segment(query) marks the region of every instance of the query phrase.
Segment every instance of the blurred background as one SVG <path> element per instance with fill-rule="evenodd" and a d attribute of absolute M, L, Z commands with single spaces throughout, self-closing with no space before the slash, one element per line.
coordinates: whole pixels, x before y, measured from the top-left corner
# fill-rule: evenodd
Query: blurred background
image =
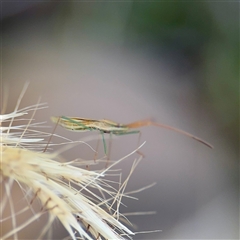
<path fill-rule="evenodd" d="M 154 127 L 141 128 L 141 142 L 147 141 L 141 151 L 145 156 L 130 179 L 127 191 L 134 190 L 156 182 L 156 186 L 136 194 L 138 201 L 125 199 L 126 208 L 122 207 L 121 212 L 156 211 L 156 214 L 129 218 L 135 226 L 133 231 L 162 230 L 162 232 L 136 235 L 133 239 L 239 239 L 239 2 L 136 2 L 132 1 L 124 2 L 62 2 L 50 1 L 28 1 L 1 2 L 1 84 L 9 86 L 8 112 L 14 109 L 16 102 L 25 82 L 29 80 L 30 84 L 21 106 L 25 107 L 36 103 L 39 97 L 50 105 L 48 109 L 38 112 L 37 121 L 48 121 L 48 126 L 55 126 L 49 121 L 50 116 L 62 115 L 98 119 L 108 119 L 121 123 L 127 123 L 144 119 L 150 119 L 182 129 L 204 139 L 214 145 L 214 150 L 180 134 Z M 111 149 L 111 159 L 119 159 L 136 148 L 138 140 L 138 135 L 127 135 L 114 138 Z M 92 160 L 94 153 L 85 146 L 80 146 L 65 155 L 69 160 L 78 157 Z M 59 127 L 57 133 L 75 140 L 89 135 L 97 136 L 97 133 L 70 133 Z M 42 223 L 38 222 L 18 235 L 24 239 L 34 239 L 35 233 Z M 57 222 L 53 227 L 54 239 L 61 239 L 67 234 Z M 121 166 L 126 177 L 133 162 L 124 161 Z M 99 152 L 100 158 L 104 153 L 100 142 Z M 94 148 L 96 143 L 90 142 Z"/>

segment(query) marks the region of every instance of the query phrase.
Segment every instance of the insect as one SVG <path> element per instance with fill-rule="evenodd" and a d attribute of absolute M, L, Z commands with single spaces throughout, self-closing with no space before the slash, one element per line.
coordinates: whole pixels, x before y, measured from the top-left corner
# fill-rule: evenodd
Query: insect
<path fill-rule="evenodd" d="M 108 120 L 104 120 L 106 119 L 100 120 L 88 119 L 84 118 L 72 117 L 61 116 L 59 117 L 51 117 L 52 121 L 60 125 L 66 129 L 72 131 L 77 131 L 81 132 L 90 131 L 99 131 L 102 135 L 103 142 L 104 146 L 104 151 L 106 155 L 106 145 L 104 137 L 104 133 L 118 135 L 135 134 L 140 133 L 140 130 L 137 130 L 137 128 L 148 126 L 154 126 L 163 128 L 177 132 L 192 138 L 205 145 L 209 147 L 209 148 L 213 148 L 213 146 L 205 141 L 189 133 L 179 129 L 166 125 L 149 120 L 139 121 L 127 124 L 121 124 Z"/>

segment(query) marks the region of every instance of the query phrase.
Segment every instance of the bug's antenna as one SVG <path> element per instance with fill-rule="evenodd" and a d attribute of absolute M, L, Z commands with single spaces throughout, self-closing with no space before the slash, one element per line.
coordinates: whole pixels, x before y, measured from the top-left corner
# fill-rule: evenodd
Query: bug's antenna
<path fill-rule="evenodd" d="M 180 129 L 169 126 L 164 124 L 158 123 L 152 121 L 148 121 L 149 120 L 145 121 L 139 121 L 128 124 L 126 126 L 130 128 L 137 128 L 145 126 L 155 126 L 163 128 L 177 132 L 192 138 L 212 149 L 215 148 L 212 145 L 201 139 L 187 132 Z"/>
<path fill-rule="evenodd" d="M 58 119 L 53 130 L 52 134 L 51 134 L 46 146 L 43 151 L 44 152 L 46 152 L 47 149 L 51 140 L 58 125 L 60 118 L 59 116 Z"/>

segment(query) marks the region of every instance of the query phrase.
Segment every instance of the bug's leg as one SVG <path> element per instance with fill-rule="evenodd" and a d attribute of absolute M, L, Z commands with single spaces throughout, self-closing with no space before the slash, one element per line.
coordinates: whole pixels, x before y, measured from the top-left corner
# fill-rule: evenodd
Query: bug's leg
<path fill-rule="evenodd" d="M 104 151 L 105 155 L 107 155 L 107 151 L 106 142 L 104 137 L 104 133 L 105 132 L 101 131 L 100 132 L 102 136 L 103 143 L 104 147 Z"/>
<path fill-rule="evenodd" d="M 98 151 L 100 139 L 99 137 L 97 141 L 96 150 L 94 156 L 94 161 L 96 164 L 96 160 L 98 155 Z"/>
<path fill-rule="evenodd" d="M 142 131 L 136 130 L 135 131 L 131 131 L 124 134 L 138 134 L 138 137 L 137 148 L 140 146 L 141 132 Z M 137 150 L 136 153 L 138 153 L 140 156 L 145 157 L 145 156 L 141 151 Z"/>
<path fill-rule="evenodd" d="M 115 132 L 112 134 L 120 136 L 121 135 L 135 134 L 139 134 L 140 131 L 138 130 L 133 130 L 135 131 L 121 132 Z"/>
<path fill-rule="evenodd" d="M 112 141 L 112 132 L 110 132 L 110 135 L 108 149 L 109 149 L 108 152 L 107 157 L 107 161 L 105 167 L 106 168 L 107 168 L 109 164 L 111 151 Z"/>
<path fill-rule="evenodd" d="M 47 149 L 51 140 L 58 125 L 60 120 L 60 117 L 59 117 L 56 123 L 52 133 L 50 136 L 50 137 L 47 143 L 45 148 L 44 148 L 43 152 L 46 152 Z"/>
<path fill-rule="evenodd" d="M 140 145 L 141 133 L 141 132 L 140 130 L 139 133 L 137 134 L 139 134 L 138 138 L 137 149 Z M 141 151 L 137 150 L 136 154 L 137 152 L 140 156 L 145 157 L 145 156 Z"/>
<path fill-rule="evenodd" d="M 140 145 L 141 132 L 139 130 L 136 130 L 127 132 L 121 132 L 120 133 L 118 132 L 113 133 L 116 135 L 120 135 L 135 134 L 139 134 L 137 147 L 141 146 Z M 143 157 L 145 157 L 143 153 L 141 153 L 138 149 L 137 153 Z"/>

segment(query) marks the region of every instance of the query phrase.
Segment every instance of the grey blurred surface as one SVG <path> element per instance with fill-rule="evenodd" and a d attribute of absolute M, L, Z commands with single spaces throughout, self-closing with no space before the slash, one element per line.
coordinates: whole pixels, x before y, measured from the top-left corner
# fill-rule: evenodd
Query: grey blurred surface
<path fill-rule="evenodd" d="M 201 93 L 203 82 L 195 80 L 201 78 L 195 69 L 186 67 L 181 73 L 181 63 L 176 59 L 177 55 L 155 54 L 138 45 L 131 47 L 124 43 L 127 20 L 131 13 L 132 6 L 130 2 L 117 6 L 105 3 L 73 3 L 69 4 L 59 3 L 49 9 L 47 4 L 38 15 L 33 9 L 30 15 L 21 15 L 5 20 L 2 38 L 2 82 L 10 87 L 9 104 L 9 111 L 13 108 L 25 82 L 29 81 L 30 85 L 22 103 L 23 107 L 36 103 L 40 95 L 43 102 L 48 102 L 49 108 L 37 114 L 38 121 L 46 121 L 52 126 L 49 120 L 50 116 L 67 115 L 98 119 L 106 118 L 121 123 L 128 123 L 138 120 L 151 118 L 156 121 L 180 128 L 206 140 L 215 146 L 213 151 L 203 145 L 182 135 L 163 129 L 151 127 L 142 128 L 141 142 L 147 141 L 141 150 L 145 156 L 130 180 L 127 190 L 133 190 L 157 182 L 155 186 L 137 194 L 138 201 L 126 200 L 127 209 L 123 208 L 121 212 L 158 211 L 155 215 L 149 215 L 129 218 L 137 227 L 135 232 L 159 229 L 163 232 L 136 235 L 133 239 L 239 239 L 239 153 L 234 144 L 224 134 L 208 97 Z M 137 147 L 138 136 L 131 135 L 114 138 L 110 158 L 119 159 Z M 84 147 L 67 154 L 68 160 L 77 156 L 88 159 L 93 158 L 93 153 Z M 77 139 L 81 137 L 79 133 L 70 133 L 58 127 L 58 134 Z M 125 162 L 121 166 L 125 175 L 130 170 L 131 162 Z M 55 238 L 63 238 L 59 225 L 55 225 Z M 113 25 L 107 24 L 112 15 L 119 21 Z M 95 18 L 96 14 L 107 19 Z"/>

